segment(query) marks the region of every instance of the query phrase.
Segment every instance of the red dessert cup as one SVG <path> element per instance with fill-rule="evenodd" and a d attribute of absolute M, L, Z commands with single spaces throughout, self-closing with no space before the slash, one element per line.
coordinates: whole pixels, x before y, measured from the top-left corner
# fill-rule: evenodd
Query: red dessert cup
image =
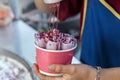
<path fill-rule="evenodd" d="M 61 76 L 62 74 L 63 73 L 58 73 L 50 71 L 48 68 L 49 65 L 56 64 L 61 64 L 66 65 L 67 64 L 71 64 L 72 59 L 74 52 L 74 51 L 77 46 L 77 45 L 76 43 L 75 47 L 72 48 L 67 50 L 49 50 L 38 47 L 35 43 L 36 51 L 36 61 L 38 65 L 40 73 L 41 73 L 48 76 Z"/>

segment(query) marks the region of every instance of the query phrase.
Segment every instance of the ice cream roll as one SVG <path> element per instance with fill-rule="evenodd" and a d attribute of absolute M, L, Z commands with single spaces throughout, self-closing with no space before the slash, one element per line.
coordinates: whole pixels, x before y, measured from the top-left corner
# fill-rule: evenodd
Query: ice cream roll
<path fill-rule="evenodd" d="M 46 49 L 51 50 L 60 50 L 60 43 L 58 42 L 48 41 L 46 45 Z"/>

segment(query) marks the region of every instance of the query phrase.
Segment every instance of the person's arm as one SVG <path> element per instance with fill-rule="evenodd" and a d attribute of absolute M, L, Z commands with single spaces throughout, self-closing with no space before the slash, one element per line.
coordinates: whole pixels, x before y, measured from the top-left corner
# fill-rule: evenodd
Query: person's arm
<path fill-rule="evenodd" d="M 107 69 L 102 69 L 101 73 L 100 76 L 101 74 L 100 80 L 120 80 L 120 68 L 111 68 Z"/>
<path fill-rule="evenodd" d="M 50 13 L 49 12 L 49 8 L 48 4 L 45 4 L 43 0 L 34 0 L 34 1 L 36 5 L 36 6 L 40 12 Z"/>
<path fill-rule="evenodd" d="M 84 64 L 80 64 L 72 65 L 74 64 L 66 65 L 52 65 L 48 67 L 49 69 L 55 72 L 58 72 L 63 73 L 63 76 L 59 77 L 53 77 L 45 76 L 41 74 L 40 74 L 37 64 L 34 64 L 34 72 L 40 79 L 47 80 L 95 80 L 97 74 L 97 70 L 94 68 L 90 66 Z M 110 68 L 108 69 L 102 69 L 101 73 L 100 74 L 100 80 L 120 80 L 120 68 Z"/>
<path fill-rule="evenodd" d="M 59 16 L 59 20 L 62 21 L 63 21 L 69 17 L 73 16 L 80 12 L 80 11 L 82 7 L 82 1 L 84 0 L 62 0 L 60 3 L 60 7 Z M 49 11 L 49 6 L 42 1 L 44 0 L 35 0 L 35 3 L 37 7 L 40 11 L 41 12 L 49 12 L 50 10 Z"/>

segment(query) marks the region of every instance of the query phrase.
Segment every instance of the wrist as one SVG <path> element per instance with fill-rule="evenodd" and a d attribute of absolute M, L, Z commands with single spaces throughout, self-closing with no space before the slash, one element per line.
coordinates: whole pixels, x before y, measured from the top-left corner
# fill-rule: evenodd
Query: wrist
<path fill-rule="evenodd" d="M 102 68 L 98 66 L 99 67 L 95 67 L 97 70 L 97 74 L 94 80 L 100 80 Z"/>
<path fill-rule="evenodd" d="M 97 69 L 96 69 L 92 67 L 91 67 L 89 71 L 88 73 L 87 71 L 87 75 L 88 75 L 86 80 L 94 80 L 97 74 Z"/>

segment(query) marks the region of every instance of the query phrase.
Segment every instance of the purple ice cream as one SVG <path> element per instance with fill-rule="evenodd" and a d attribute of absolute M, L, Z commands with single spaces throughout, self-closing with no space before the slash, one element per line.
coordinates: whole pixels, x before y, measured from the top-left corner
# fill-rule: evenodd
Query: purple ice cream
<path fill-rule="evenodd" d="M 47 32 L 49 33 L 40 32 L 35 34 L 35 44 L 41 48 L 43 48 L 49 50 L 65 50 L 70 49 L 74 47 L 75 47 L 76 43 L 77 45 L 77 40 L 72 36 L 68 34 L 65 34 L 58 31 L 60 30 L 54 29 L 49 31 Z"/>

